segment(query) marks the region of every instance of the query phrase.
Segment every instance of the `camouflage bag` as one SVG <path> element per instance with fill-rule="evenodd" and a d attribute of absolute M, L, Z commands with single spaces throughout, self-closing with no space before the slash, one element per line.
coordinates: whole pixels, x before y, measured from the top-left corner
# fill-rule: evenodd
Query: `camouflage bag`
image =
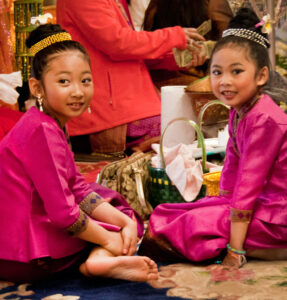
<path fill-rule="evenodd" d="M 149 176 L 148 169 L 148 165 L 152 157 L 152 153 L 136 152 L 129 157 L 107 164 L 101 171 L 99 175 L 98 183 L 118 192 L 124 196 L 131 207 L 133 209 L 145 220 L 147 220 L 152 210 L 150 203 L 146 200 L 148 197 L 148 192 L 147 185 Z"/>

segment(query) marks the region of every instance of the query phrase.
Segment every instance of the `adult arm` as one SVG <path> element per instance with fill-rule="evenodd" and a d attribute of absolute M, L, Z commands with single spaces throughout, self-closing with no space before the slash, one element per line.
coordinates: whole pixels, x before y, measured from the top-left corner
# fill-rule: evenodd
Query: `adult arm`
<path fill-rule="evenodd" d="M 186 48 L 187 44 L 186 35 L 201 39 L 201 36 L 193 32 L 189 29 L 187 34 L 180 26 L 166 28 L 152 32 L 141 31 L 139 32 L 133 30 L 128 25 L 124 23 L 123 17 L 120 12 L 114 1 L 108 0 L 103 0 L 91 1 L 87 0 L 77 1 L 66 1 L 62 1 L 65 5 L 63 9 L 65 15 L 63 23 L 65 28 L 73 34 L 72 29 L 76 25 L 79 34 L 87 40 L 91 46 L 103 52 L 113 60 L 125 60 L 152 59 L 160 57 L 175 47 L 182 49 Z"/>

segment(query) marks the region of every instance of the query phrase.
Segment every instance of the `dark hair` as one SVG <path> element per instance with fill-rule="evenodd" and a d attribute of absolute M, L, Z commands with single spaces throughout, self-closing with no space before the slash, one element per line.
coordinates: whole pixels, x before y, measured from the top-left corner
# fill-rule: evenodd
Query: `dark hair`
<path fill-rule="evenodd" d="M 262 92 L 268 94 L 273 100 L 273 101 L 279 105 L 281 101 L 282 102 L 287 103 L 287 81 L 285 78 L 275 71 L 270 71 L 270 61 L 268 52 L 266 48 L 256 42 L 250 40 L 245 38 L 230 35 L 222 38 L 223 39 L 219 40 L 213 50 L 211 57 L 211 61 L 214 54 L 220 50 L 228 45 L 228 47 L 241 47 L 247 50 L 250 57 L 254 62 L 258 71 L 265 66 L 267 66 L 269 71 L 269 78 L 266 84 L 262 88 Z M 230 21 L 228 28 L 243 28 L 251 30 L 261 35 L 265 38 L 268 36 L 260 31 L 262 27 L 255 28 L 255 25 L 260 21 L 257 16 L 252 9 L 248 8 L 241 8 L 238 12 L 236 16 Z"/>
<path fill-rule="evenodd" d="M 211 57 L 211 61 L 214 54 L 223 48 L 227 45 L 236 47 L 238 46 L 242 48 L 247 50 L 250 57 L 256 65 L 257 70 L 259 70 L 265 66 L 267 66 L 270 70 L 270 62 L 268 53 L 267 49 L 258 43 L 254 41 L 244 38 L 232 35 L 229 35 L 219 40 L 214 48 Z M 247 29 L 259 34 L 265 38 L 267 38 L 267 35 L 261 32 L 261 26 L 256 29 L 255 25 L 260 22 L 257 16 L 252 9 L 248 8 L 241 8 L 236 15 L 230 22 L 228 28 L 242 28 Z"/>
<path fill-rule="evenodd" d="M 69 50 L 77 50 L 81 52 L 90 65 L 90 60 L 87 52 L 83 46 L 78 42 L 70 40 L 66 40 L 68 41 L 63 41 L 55 43 L 43 49 L 36 53 L 32 61 L 31 72 L 32 76 L 39 80 L 41 80 L 44 71 L 49 61 L 51 55 Z M 62 32 L 67 32 L 61 28 L 59 24 L 45 24 L 39 26 L 34 30 L 30 34 L 26 41 L 26 45 L 29 49 L 38 42 L 52 35 Z"/>
<path fill-rule="evenodd" d="M 145 14 L 144 22 L 143 27 L 144 30 L 152 31 L 154 30 L 177 25 L 184 27 L 197 27 L 204 21 L 208 20 L 208 1 L 204 1 L 194 0 L 151 0 Z"/>

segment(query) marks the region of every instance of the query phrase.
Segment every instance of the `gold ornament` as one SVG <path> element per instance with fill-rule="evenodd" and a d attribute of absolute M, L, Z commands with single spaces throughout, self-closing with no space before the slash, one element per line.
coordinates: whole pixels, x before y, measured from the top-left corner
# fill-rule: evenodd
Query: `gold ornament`
<path fill-rule="evenodd" d="M 40 111 L 43 112 L 43 99 L 41 95 L 39 93 L 36 97 L 36 100 L 38 104 L 39 108 Z"/>
<path fill-rule="evenodd" d="M 33 45 L 30 49 L 30 53 L 34 55 L 45 48 L 55 43 L 70 40 L 72 40 L 71 36 L 69 33 L 65 32 L 61 32 L 47 37 Z"/>

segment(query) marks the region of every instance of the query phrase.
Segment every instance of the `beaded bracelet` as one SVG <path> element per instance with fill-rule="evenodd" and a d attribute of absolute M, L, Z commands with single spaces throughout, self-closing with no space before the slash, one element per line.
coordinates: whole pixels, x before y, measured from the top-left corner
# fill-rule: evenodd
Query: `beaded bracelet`
<path fill-rule="evenodd" d="M 227 249 L 234 253 L 242 255 L 245 255 L 246 253 L 246 251 L 244 250 L 238 250 L 234 248 L 231 247 L 230 244 L 227 244 Z"/>

